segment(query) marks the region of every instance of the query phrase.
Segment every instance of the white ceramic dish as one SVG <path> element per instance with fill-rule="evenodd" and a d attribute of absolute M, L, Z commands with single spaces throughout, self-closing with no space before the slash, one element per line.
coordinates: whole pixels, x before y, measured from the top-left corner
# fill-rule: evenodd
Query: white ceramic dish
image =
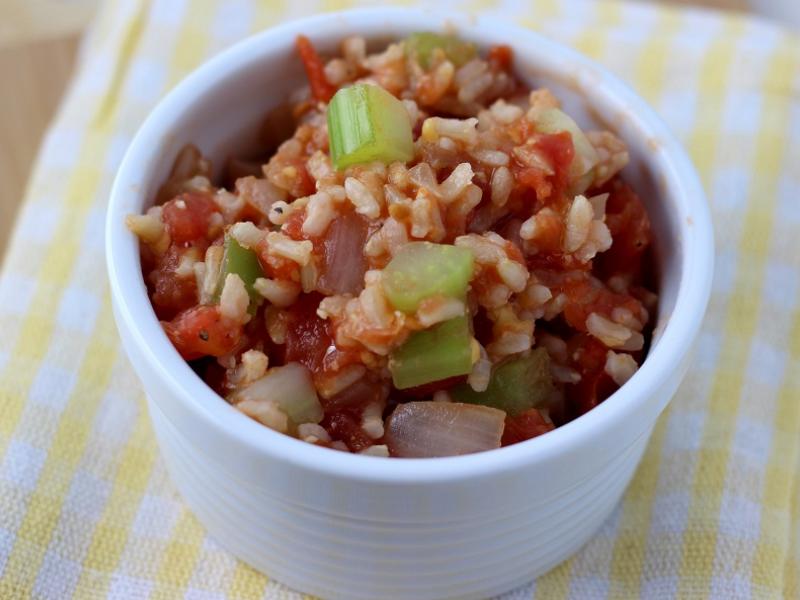
<path fill-rule="evenodd" d="M 124 346 L 145 388 L 156 434 L 170 473 L 186 501 L 217 541 L 251 565 L 294 588 L 324 597 L 374 600 L 394 598 L 480 598 L 505 591 L 540 575 L 571 555 L 592 536 L 620 498 L 640 459 L 655 422 L 679 384 L 706 307 L 712 274 L 713 234 L 702 189 L 687 156 L 652 110 L 619 80 L 589 60 L 530 31 L 495 20 L 404 9 L 373 9 L 322 15 L 285 24 L 245 40 L 199 68 L 157 106 L 130 146 L 115 182 L 107 220 L 107 257 L 115 314 Z M 180 148 L 191 141 L 216 160 L 249 143 L 247 130 L 305 80 L 293 46 L 296 34 L 306 33 L 322 52 L 334 52 L 343 36 L 360 33 L 377 43 L 418 31 L 451 28 L 485 48 L 494 43 L 512 43 L 518 75 L 532 85 L 549 85 L 584 124 L 600 120 L 627 141 L 634 159 L 624 174 L 642 195 L 653 221 L 660 274 L 660 308 L 653 346 L 643 366 L 625 386 L 590 413 L 544 436 L 503 449 L 461 457 L 418 460 L 384 459 L 339 453 L 307 444 L 267 429 L 231 408 L 198 378 L 168 342 L 151 307 L 141 273 L 137 240 L 124 227 L 125 214 L 140 212 L 152 198 Z"/>

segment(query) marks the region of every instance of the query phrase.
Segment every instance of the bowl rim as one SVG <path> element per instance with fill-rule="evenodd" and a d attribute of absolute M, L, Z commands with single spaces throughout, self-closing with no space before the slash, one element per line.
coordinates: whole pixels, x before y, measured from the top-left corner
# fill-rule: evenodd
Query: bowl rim
<path fill-rule="evenodd" d="M 246 37 L 198 67 L 161 99 L 136 133 L 122 160 L 112 190 L 104 228 L 107 269 L 118 326 L 127 328 L 131 338 L 160 381 L 186 410 L 202 420 L 204 425 L 253 452 L 311 471 L 347 478 L 399 484 L 459 480 L 551 461 L 597 436 L 609 435 L 615 425 L 633 415 L 679 368 L 700 327 L 710 295 L 714 254 L 713 229 L 702 185 L 688 156 L 660 117 L 631 88 L 605 68 L 572 49 L 502 18 L 480 15 L 482 36 L 496 38 L 496 44 L 523 39 L 551 57 L 588 74 L 609 100 L 623 107 L 638 131 L 659 140 L 658 165 L 680 215 L 678 222 L 682 255 L 676 304 L 657 343 L 632 379 L 591 411 L 543 436 L 500 449 L 462 456 L 424 459 L 386 459 L 332 451 L 268 429 L 233 408 L 212 391 L 178 354 L 160 327 L 146 291 L 139 261 L 138 241 L 124 226 L 128 199 L 142 189 L 139 174 L 153 159 L 153 142 L 159 142 L 183 108 L 256 56 L 260 60 L 290 43 L 296 35 L 355 21 L 362 28 L 388 20 L 424 29 L 467 29 L 478 35 L 474 14 L 451 15 L 434 9 L 376 7 L 326 13 L 286 22 Z M 666 402 L 656 408 L 656 416 Z M 515 50 L 522 44 L 514 41 Z"/>

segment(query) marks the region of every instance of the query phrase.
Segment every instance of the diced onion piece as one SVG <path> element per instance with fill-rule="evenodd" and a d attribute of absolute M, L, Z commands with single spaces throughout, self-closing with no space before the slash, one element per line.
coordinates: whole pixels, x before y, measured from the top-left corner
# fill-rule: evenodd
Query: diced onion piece
<path fill-rule="evenodd" d="M 269 369 L 267 374 L 241 390 L 237 391 L 230 399 L 233 404 L 244 402 L 271 401 L 276 402 L 295 424 L 308 423 L 319 423 L 323 417 L 323 409 L 319 401 L 310 373 L 306 367 L 297 362 L 291 362 L 283 366 Z"/>
<path fill-rule="evenodd" d="M 388 419 L 385 439 L 392 456 L 412 458 L 419 458 L 453 456 L 474 453 L 500 447 L 506 414 L 501 410 L 484 406 L 458 403 L 434 402 L 422 401 L 400 404 Z"/>
<path fill-rule="evenodd" d="M 460 67 L 476 56 L 477 51 L 475 45 L 465 41 L 452 34 L 439 34 L 431 32 L 417 32 L 410 35 L 405 41 L 405 51 L 407 55 L 417 59 L 421 66 L 425 69 L 429 68 L 433 52 L 436 48 L 440 48 L 455 67 Z"/>
<path fill-rule="evenodd" d="M 413 242 L 402 246 L 384 270 L 382 282 L 385 294 L 394 307 L 406 313 L 414 313 L 424 299 L 437 295 L 463 299 L 473 272 L 473 255 L 469 249 L 443 244 L 436 244 L 428 242 Z"/>
<path fill-rule="evenodd" d="M 502 362 L 494 368 L 488 387 L 484 392 L 476 392 L 467 384 L 458 385 L 449 392 L 455 401 L 490 406 L 503 410 L 511 416 L 515 416 L 535 407 L 540 407 L 547 401 L 554 389 L 550 372 L 550 362 L 548 352 L 543 348 L 538 348 L 529 354 Z"/>
<path fill-rule="evenodd" d="M 600 160 L 596 150 L 583 132 L 572 118 L 562 111 L 556 108 L 550 108 L 543 111 L 538 115 L 535 123 L 537 130 L 543 133 L 551 134 L 566 131 L 571 135 L 575 151 L 575 157 L 571 166 L 571 174 L 577 185 L 584 188 L 573 191 L 581 194 L 591 183 L 591 179 L 587 175 Z"/>
<path fill-rule="evenodd" d="M 323 249 L 320 275 L 316 288 L 325 295 L 346 294 L 357 295 L 363 288 L 364 275 L 367 269 L 367 261 L 363 251 L 368 231 L 367 221 L 355 212 L 348 210 L 339 215 L 328 228 L 322 245 Z"/>
<path fill-rule="evenodd" d="M 467 317 L 463 316 L 446 321 L 426 330 L 413 333 L 406 342 L 390 355 L 389 365 L 394 385 L 397 389 L 405 389 L 470 373 L 473 363 L 472 338 Z"/>
<path fill-rule="evenodd" d="M 261 295 L 254 289 L 256 279 L 265 277 L 256 253 L 243 247 L 232 237 L 226 234 L 224 241 L 224 253 L 214 300 L 219 300 L 227 275 L 232 273 L 238 275 L 243 282 L 250 298 L 249 309 L 252 314 L 262 299 Z"/>
<path fill-rule="evenodd" d="M 405 163 L 411 160 L 414 154 L 412 131 L 407 112 L 402 102 L 380 87 L 367 84 L 358 84 L 338 90 L 330 102 L 327 113 L 331 160 L 336 169 L 341 170 L 353 165 L 377 161 L 387 164 L 397 161 Z"/>

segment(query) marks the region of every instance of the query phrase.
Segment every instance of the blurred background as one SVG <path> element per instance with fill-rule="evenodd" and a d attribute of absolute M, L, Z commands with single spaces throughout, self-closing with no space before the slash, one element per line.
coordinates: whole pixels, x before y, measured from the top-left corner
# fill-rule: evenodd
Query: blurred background
<path fill-rule="evenodd" d="M 3 82 L 3 91 L 0 95 L 0 180 L 3 184 L 0 188 L 0 258 L 3 253 L 41 138 L 58 105 L 65 88 L 68 84 L 78 51 L 81 36 L 102 0 L 0 0 L 0 78 Z M 751 11 L 781 22 L 786 25 L 800 26 L 800 0 L 633 0 L 645 2 L 666 2 L 701 6 L 732 11 Z"/>

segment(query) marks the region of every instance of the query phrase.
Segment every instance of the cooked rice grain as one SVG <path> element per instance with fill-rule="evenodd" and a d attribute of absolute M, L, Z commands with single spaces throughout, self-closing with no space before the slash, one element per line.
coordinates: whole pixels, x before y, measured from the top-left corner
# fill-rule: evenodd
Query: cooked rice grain
<path fill-rule="evenodd" d="M 285 308 L 293 304 L 299 295 L 301 288 L 298 284 L 292 281 L 263 278 L 257 278 L 253 285 L 254 289 L 271 304 L 279 308 Z"/>
<path fill-rule="evenodd" d="M 633 376 L 638 369 L 638 365 L 631 355 L 622 353 L 616 353 L 609 350 L 607 356 L 604 368 L 605 372 L 610 376 L 617 385 L 622 386 Z"/>

